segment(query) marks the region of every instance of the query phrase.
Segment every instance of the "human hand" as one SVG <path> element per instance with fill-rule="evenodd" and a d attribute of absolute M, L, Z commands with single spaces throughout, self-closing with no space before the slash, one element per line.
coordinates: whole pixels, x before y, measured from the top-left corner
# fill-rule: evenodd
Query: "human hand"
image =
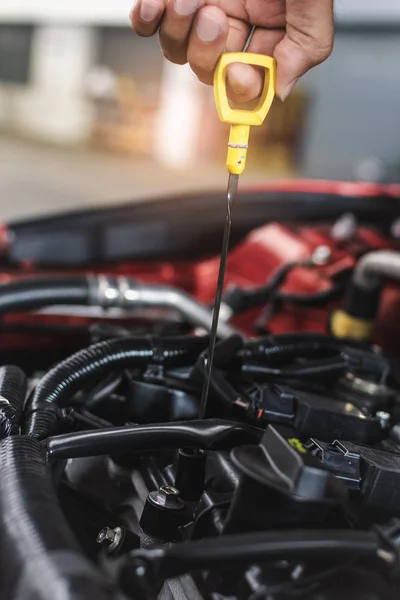
<path fill-rule="evenodd" d="M 136 0 L 130 15 L 132 27 L 138 35 L 148 37 L 159 31 L 160 44 L 164 56 L 173 63 L 182 64 L 188 62 L 192 70 L 203 83 L 212 84 L 214 69 L 222 52 L 236 52 L 242 50 L 252 25 L 257 26 L 249 48 L 250 52 L 274 56 L 277 62 L 276 94 L 283 101 L 289 95 L 298 79 L 311 68 L 323 62 L 331 53 L 333 46 L 334 29 L 333 14 L 333 0 Z M 258 97 L 262 89 L 264 75 L 254 67 L 241 64 L 234 64 L 229 67 L 227 81 L 231 98 L 237 102 L 246 102 Z"/>

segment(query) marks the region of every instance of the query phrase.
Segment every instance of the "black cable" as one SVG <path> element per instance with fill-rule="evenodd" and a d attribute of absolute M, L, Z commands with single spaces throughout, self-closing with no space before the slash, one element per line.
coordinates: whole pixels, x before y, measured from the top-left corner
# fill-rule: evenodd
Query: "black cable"
<path fill-rule="evenodd" d="M 302 366 L 293 366 L 280 369 L 278 368 L 270 368 L 264 365 L 254 364 L 248 364 L 246 363 L 242 365 L 242 372 L 263 378 L 278 378 L 282 379 L 310 377 L 315 377 L 323 375 L 342 373 L 349 365 L 349 361 L 343 358 L 316 361 Z"/>
<path fill-rule="evenodd" d="M 225 500 L 208 506 L 203 509 L 195 518 L 194 522 L 192 526 L 191 535 L 191 539 L 197 539 L 204 536 L 204 526 L 203 522 L 205 517 L 212 514 L 215 510 L 219 510 L 230 507 L 232 500 Z M 203 532 L 203 535 L 197 533 L 198 530 Z"/>
<path fill-rule="evenodd" d="M 228 288 L 224 295 L 223 300 L 224 304 L 230 307 L 234 314 L 236 314 L 259 306 L 268 302 L 273 294 L 277 291 L 279 287 L 283 285 L 291 271 L 298 267 L 314 266 L 310 261 L 295 261 L 283 265 L 276 270 L 265 285 L 250 289 L 244 289 L 234 286 Z"/>
<path fill-rule="evenodd" d="M 324 307 L 328 303 L 340 298 L 343 294 L 345 290 L 344 285 L 336 284 L 328 289 L 320 292 L 316 292 L 312 294 L 299 294 L 287 292 L 282 292 L 277 289 L 270 294 L 267 305 L 259 316 L 254 327 L 256 332 L 260 334 L 266 333 L 268 324 L 281 309 L 284 303 L 293 304 L 300 307 L 315 308 Z"/>
<path fill-rule="evenodd" d="M 58 408 L 66 405 L 72 396 L 79 390 L 116 370 L 135 367 L 143 368 L 151 362 L 167 366 L 184 366 L 192 364 L 207 346 L 209 336 L 176 336 L 178 337 L 153 339 L 149 337 L 123 337 L 97 343 L 76 353 L 59 364 L 46 374 L 39 383 L 34 392 L 29 398 L 24 411 L 23 432 L 28 435 L 42 439 L 53 433 L 56 429 L 59 417 Z"/>
<path fill-rule="evenodd" d="M 387 359 L 379 353 L 375 352 L 365 344 L 352 340 L 334 338 L 330 335 L 310 333 L 271 335 L 248 342 L 241 353 L 243 358 L 242 372 L 264 379 L 278 378 L 280 379 L 316 377 L 323 375 L 339 375 L 346 369 L 359 374 L 363 372 L 376 377 L 378 382 L 387 376 L 391 368 Z"/>
<path fill-rule="evenodd" d="M 244 359 L 248 358 L 253 359 L 266 359 L 284 363 L 291 361 L 300 357 L 305 358 L 316 358 L 318 359 L 338 356 L 348 348 L 363 350 L 367 350 L 369 355 L 374 356 L 369 346 L 364 343 L 344 338 L 336 338 L 330 335 L 315 333 L 291 333 L 287 334 L 270 335 L 247 342 L 242 353 Z M 380 355 L 376 355 L 378 360 Z"/>
<path fill-rule="evenodd" d="M 335 284 L 329 289 L 318 292 L 307 294 L 299 294 L 287 292 L 279 292 L 278 297 L 281 301 L 305 307 L 320 307 L 324 306 L 328 303 L 341 297 L 345 290 L 345 286 L 343 285 Z"/>
<path fill-rule="evenodd" d="M 248 289 L 244 289 L 234 286 L 227 290 L 223 298 L 223 302 L 231 309 L 234 314 L 253 309 L 273 301 L 276 306 L 280 306 L 284 303 L 290 303 L 306 307 L 317 307 L 326 305 L 327 303 L 339 298 L 345 292 L 345 285 L 341 283 L 334 283 L 329 289 L 313 293 L 300 293 L 281 292 L 280 289 L 285 282 L 288 276 L 295 268 L 302 267 L 316 268 L 316 266 L 310 260 L 306 261 L 297 261 L 288 263 L 277 269 L 266 285 L 255 288 Z"/>
<path fill-rule="evenodd" d="M 380 546 L 378 536 L 373 532 L 346 530 L 294 530 L 290 531 L 274 531 L 245 534 L 228 535 L 204 540 L 178 544 L 171 547 L 143 550 L 132 553 L 128 563 L 131 568 L 135 562 L 143 565 L 151 579 L 158 581 L 200 570 L 223 569 L 229 564 L 229 569 L 242 565 L 269 561 L 298 559 L 305 560 L 319 560 L 334 557 L 343 560 L 355 557 L 375 557 Z"/>
<path fill-rule="evenodd" d="M 244 424 L 216 419 L 205 419 L 194 421 L 115 427 L 99 430 L 70 433 L 48 438 L 46 442 L 47 451 L 50 459 L 86 457 L 113 454 L 124 454 L 133 452 L 160 451 L 169 448 L 195 448 L 217 450 L 229 450 L 237 445 L 249 443 L 258 443 L 263 435 L 264 430 Z"/>
<path fill-rule="evenodd" d="M 0 442 L 0 546 L 1 596 L 2 600 L 47 600 L 51 598 L 62 598 L 66 600 L 86 600 L 93 597 L 99 600 L 109 600 L 117 597 L 104 575 L 82 554 L 61 510 L 52 480 L 52 473 L 46 461 L 45 451 L 41 444 L 36 440 L 22 436 L 12 436 Z"/>

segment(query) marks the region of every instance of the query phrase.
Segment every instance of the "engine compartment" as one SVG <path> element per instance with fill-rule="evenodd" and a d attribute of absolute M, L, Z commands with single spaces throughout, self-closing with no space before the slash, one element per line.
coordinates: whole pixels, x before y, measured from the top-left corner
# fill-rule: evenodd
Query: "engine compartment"
<path fill-rule="evenodd" d="M 241 600 L 302 598 L 316 600 L 397 598 L 399 593 L 400 496 L 400 387 L 398 317 L 400 306 L 400 252 L 393 226 L 398 212 L 397 187 L 333 186 L 311 190 L 300 182 L 297 189 L 264 189 L 264 208 L 243 226 L 229 255 L 219 335 L 207 405 L 200 402 L 206 372 L 208 341 L 218 267 L 213 240 L 195 256 L 163 252 L 138 256 L 126 249 L 117 260 L 80 261 L 66 256 L 57 263 L 51 242 L 60 227 L 57 221 L 10 225 L 5 233 L 0 282 L 0 455 L 1 597 L 5 600 L 119 598 Z M 65 226 L 64 235 L 95 235 L 81 214 Z M 113 214 L 107 211 L 93 219 L 95 232 L 112 226 Z M 286 218 L 274 218 L 273 204 L 287 206 Z M 203 221 L 192 214 L 192 226 L 204 238 Z M 182 231 L 182 215 L 171 208 L 171 221 Z M 159 248 L 173 237 L 173 226 L 162 240 L 154 240 Z M 253 195 L 258 207 L 260 191 L 248 192 L 248 211 Z M 321 193 L 335 204 L 326 212 Z M 262 216 L 270 201 L 271 219 Z M 133 225 L 146 230 L 140 218 Z"/>

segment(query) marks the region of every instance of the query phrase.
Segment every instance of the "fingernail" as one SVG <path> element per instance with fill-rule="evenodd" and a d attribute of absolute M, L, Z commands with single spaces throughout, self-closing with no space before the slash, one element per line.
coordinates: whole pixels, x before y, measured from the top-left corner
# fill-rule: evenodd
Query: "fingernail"
<path fill-rule="evenodd" d="M 157 18 L 160 13 L 160 7 L 158 3 L 150 0 L 142 0 L 140 11 L 140 16 L 143 21 L 148 22 L 152 22 Z"/>
<path fill-rule="evenodd" d="M 175 0 L 175 6 L 174 4 L 175 11 L 178 15 L 183 16 L 188 16 L 196 12 L 199 7 L 199 0 Z"/>
<path fill-rule="evenodd" d="M 211 42 L 216 40 L 221 32 L 221 27 L 220 23 L 213 18 L 206 14 L 200 13 L 197 24 L 197 33 L 200 39 L 205 42 Z"/>
<path fill-rule="evenodd" d="M 296 84 L 298 80 L 298 78 L 294 80 L 289 84 L 285 87 L 281 95 L 281 101 L 284 102 L 292 91 Z"/>

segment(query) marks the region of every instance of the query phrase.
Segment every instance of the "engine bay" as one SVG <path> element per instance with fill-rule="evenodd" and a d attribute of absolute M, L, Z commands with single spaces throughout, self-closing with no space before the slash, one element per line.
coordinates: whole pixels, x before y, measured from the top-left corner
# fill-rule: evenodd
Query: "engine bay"
<path fill-rule="evenodd" d="M 397 186 L 299 183 L 248 191 L 242 220 L 229 253 L 218 337 L 207 403 L 201 403 L 218 266 L 219 233 L 206 200 L 183 210 L 181 199 L 161 208 L 169 213 L 169 228 L 161 231 L 155 222 L 156 207 L 137 210 L 135 219 L 122 209 L 69 217 L 59 238 L 61 219 L 12 224 L 4 231 L 0 279 L 0 451 L 1 597 L 5 600 L 140 598 L 173 600 L 395 599 L 400 594 L 400 337 L 400 240 L 396 234 L 400 192 Z M 120 244 L 99 244 L 98 239 L 117 239 L 119 230 Z M 131 248 L 142 239 L 139 254 Z"/>

